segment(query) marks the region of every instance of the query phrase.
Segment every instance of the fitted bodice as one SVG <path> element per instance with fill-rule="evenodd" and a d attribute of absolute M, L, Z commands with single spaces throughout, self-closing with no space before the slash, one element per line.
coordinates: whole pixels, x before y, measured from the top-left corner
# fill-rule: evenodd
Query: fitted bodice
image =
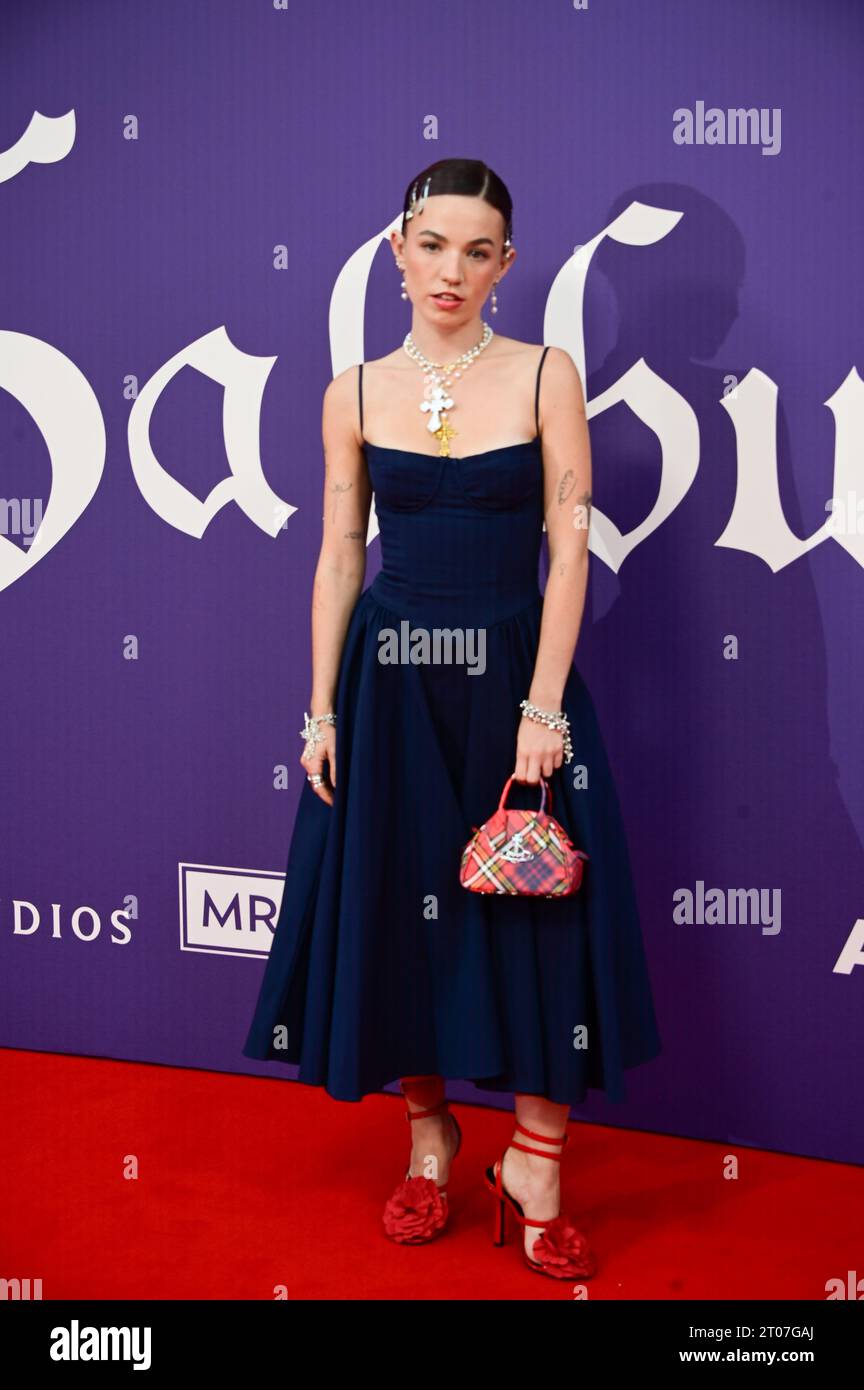
<path fill-rule="evenodd" d="M 540 598 L 538 572 L 543 520 L 543 470 L 540 438 L 528 440 L 463 458 L 435 456 L 364 442 L 381 538 L 382 569 L 370 587 L 376 600 L 407 617 L 438 619 L 463 626 L 494 623 L 510 616 Z"/>

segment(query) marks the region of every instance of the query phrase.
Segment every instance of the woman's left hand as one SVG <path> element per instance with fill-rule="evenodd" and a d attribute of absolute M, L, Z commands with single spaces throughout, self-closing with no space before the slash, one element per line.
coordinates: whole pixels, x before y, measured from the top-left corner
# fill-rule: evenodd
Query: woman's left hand
<path fill-rule="evenodd" d="M 518 728 L 516 762 L 513 777 L 518 782 L 539 783 L 541 774 L 548 779 L 556 768 L 563 764 L 564 736 L 562 732 L 550 728 L 536 720 L 523 715 Z"/>

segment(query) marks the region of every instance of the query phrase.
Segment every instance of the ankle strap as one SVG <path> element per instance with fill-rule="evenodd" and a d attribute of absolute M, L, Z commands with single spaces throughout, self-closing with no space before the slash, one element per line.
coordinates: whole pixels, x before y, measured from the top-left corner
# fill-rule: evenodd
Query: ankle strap
<path fill-rule="evenodd" d="M 516 1119 L 515 1124 L 516 1130 L 522 1134 L 550 1145 L 560 1145 L 562 1149 L 569 1139 L 569 1135 L 565 1132 L 563 1136 L 556 1137 L 540 1134 L 529 1130 Z M 552 1153 L 519 1143 L 514 1139 L 509 1146 L 520 1150 L 560 1162 L 562 1158 L 562 1153 Z"/>
<path fill-rule="evenodd" d="M 406 1111 L 406 1118 L 409 1122 L 421 1118 L 447 1110 L 448 1106 L 448 1102 L 446 1099 L 441 1102 L 427 1109 L 418 1110 L 411 1112 L 410 1110 Z"/>

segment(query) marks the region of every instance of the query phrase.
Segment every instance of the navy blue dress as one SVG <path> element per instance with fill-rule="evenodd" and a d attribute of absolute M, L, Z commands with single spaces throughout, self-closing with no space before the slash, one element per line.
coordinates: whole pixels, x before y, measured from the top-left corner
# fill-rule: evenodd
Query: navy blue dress
<path fill-rule="evenodd" d="M 619 803 L 590 694 L 574 664 L 568 673 L 562 704 L 570 722 L 574 759 L 553 771 L 553 813 L 589 860 L 579 892 L 558 899 L 471 893 L 459 883 L 460 854 L 473 829 L 492 814 L 514 766 L 521 699 L 528 697 L 538 645 L 543 602 L 538 576 L 543 520 L 542 443 L 536 438 L 460 459 L 365 444 L 381 537 L 382 569 L 355 604 L 344 643 L 337 682 L 337 783 L 332 807 L 318 798 L 305 778 L 291 840 L 281 908 L 243 1056 L 299 1065 L 297 1080 L 323 1086 L 333 1098 L 354 1102 L 405 1075 L 432 1074 L 473 1081 L 480 1090 L 531 1093 L 571 1105 L 583 1101 L 589 1087 L 624 1100 L 623 1072 L 658 1055 L 660 1045 Z M 379 659 L 380 634 L 418 629 L 474 629 L 477 644 L 461 664 L 386 663 Z M 513 782 L 507 805 L 538 807 L 541 787 Z M 586 768 L 587 788 L 573 784 L 578 767 Z M 362 364 L 358 376 L 362 434 Z"/>

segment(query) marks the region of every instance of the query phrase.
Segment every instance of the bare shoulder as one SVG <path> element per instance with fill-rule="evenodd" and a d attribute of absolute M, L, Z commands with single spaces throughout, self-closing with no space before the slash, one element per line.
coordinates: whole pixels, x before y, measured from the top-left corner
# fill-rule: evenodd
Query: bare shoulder
<path fill-rule="evenodd" d="M 337 409 L 344 409 L 351 399 L 356 403 L 359 397 L 359 369 L 358 364 L 353 364 L 334 376 L 325 389 L 324 396 L 325 406 Z"/>
<path fill-rule="evenodd" d="M 550 345 L 545 355 L 541 383 L 541 400 L 562 404 L 583 414 L 585 406 L 584 390 L 580 374 L 572 357 L 566 349 Z"/>
<path fill-rule="evenodd" d="M 322 409 L 322 430 L 325 447 L 344 445 L 354 442 L 359 445 L 361 441 L 359 426 L 359 365 L 353 364 L 332 378 L 324 391 Z"/>
<path fill-rule="evenodd" d="M 360 388 L 357 362 L 334 376 L 326 385 L 321 406 L 321 432 L 325 453 L 357 452 L 363 442 L 360 432 Z"/>

